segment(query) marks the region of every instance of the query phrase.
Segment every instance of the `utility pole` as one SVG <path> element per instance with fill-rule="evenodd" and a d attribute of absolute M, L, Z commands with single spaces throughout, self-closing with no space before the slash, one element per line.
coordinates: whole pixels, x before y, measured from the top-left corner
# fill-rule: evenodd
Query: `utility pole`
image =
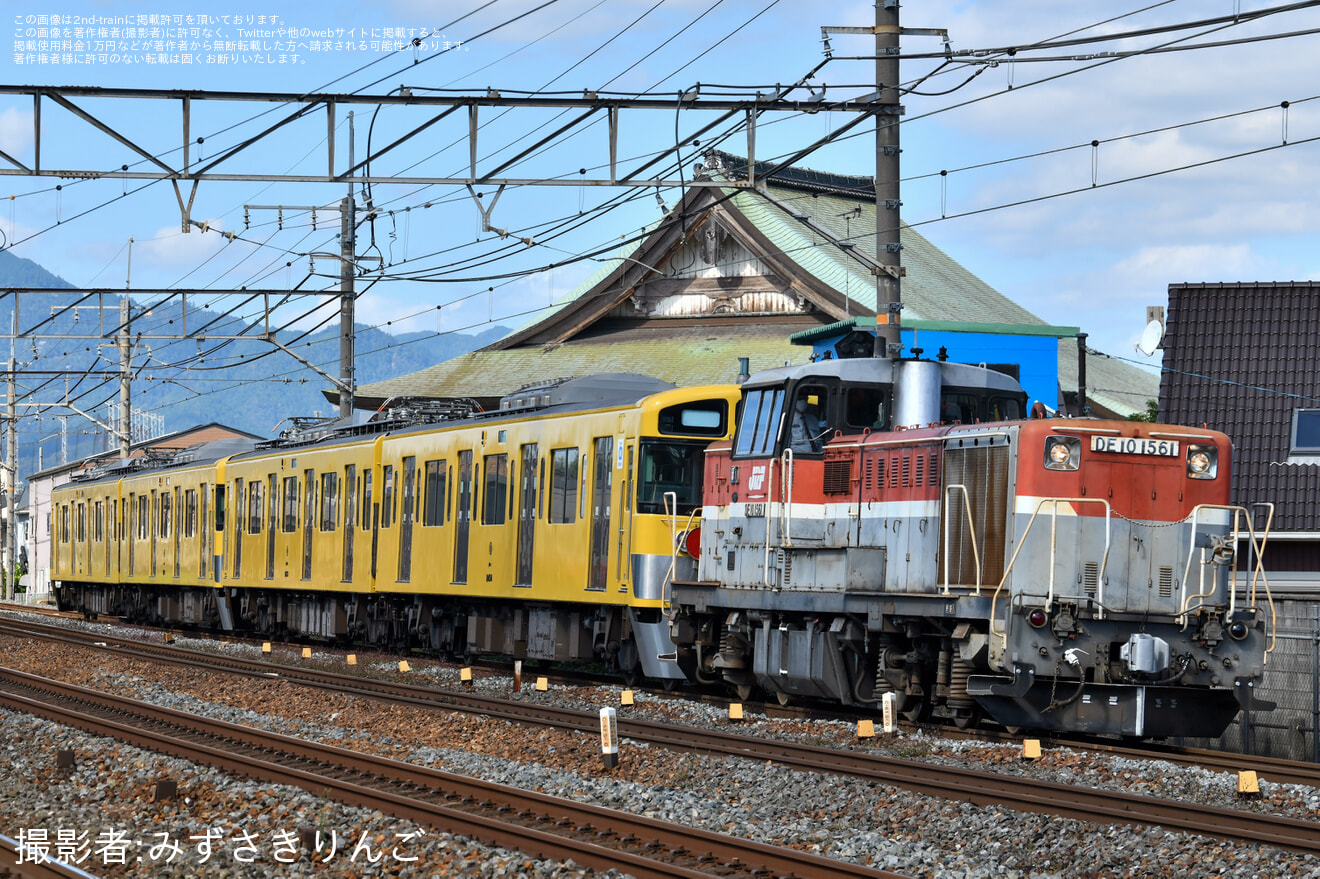
<path fill-rule="evenodd" d="M 900 158 L 899 117 L 902 113 L 897 86 L 900 80 L 900 17 L 898 0 L 878 0 L 875 5 L 876 81 L 877 85 L 875 183 L 877 236 L 876 243 L 877 261 L 880 267 L 876 277 L 876 307 L 877 333 L 874 345 L 874 356 L 897 358 L 901 351 L 900 320 L 902 267 L 900 233 Z"/>
<path fill-rule="evenodd" d="M 128 291 L 131 287 L 131 251 L 134 238 L 130 237 L 129 244 L 125 294 L 121 300 L 120 307 L 118 343 L 120 359 L 120 385 L 118 423 L 119 445 L 119 457 L 124 460 L 129 456 L 131 443 L 131 346 L 130 331 L 131 309 Z"/>
<path fill-rule="evenodd" d="M 16 598 L 17 574 L 16 483 L 17 465 L 16 371 L 16 360 L 11 351 L 7 373 L 6 454 L 5 476 L 6 488 L 6 530 L 4 550 L 4 568 L 8 576 L 7 588 L 3 591 L 8 599 Z"/>
<path fill-rule="evenodd" d="M 340 364 L 339 414 L 341 418 L 349 418 L 353 414 L 355 385 L 354 375 L 355 339 L 355 281 L 356 265 L 355 242 L 355 203 L 353 182 L 350 176 L 347 195 L 341 202 Z M 349 168 L 355 164 L 354 145 L 353 112 L 348 113 L 349 128 Z"/>

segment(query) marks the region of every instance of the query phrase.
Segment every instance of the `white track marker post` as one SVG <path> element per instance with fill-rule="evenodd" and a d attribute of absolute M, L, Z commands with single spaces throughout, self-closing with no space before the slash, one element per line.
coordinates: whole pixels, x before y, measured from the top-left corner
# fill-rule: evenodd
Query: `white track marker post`
<path fill-rule="evenodd" d="M 606 769 L 612 769 L 618 766 L 618 748 L 617 717 L 616 710 L 612 707 L 602 707 L 599 712 L 600 717 L 601 747 L 603 763 Z"/>
<path fill-rule="evenodd" d="M 896 716 L 895 706 L 896 700 L 896 694 L 892 692 L 885 692 L 882 697 L 882 715 L 883 731 L 888 734 L 894 733 L 896 728 Z"/>

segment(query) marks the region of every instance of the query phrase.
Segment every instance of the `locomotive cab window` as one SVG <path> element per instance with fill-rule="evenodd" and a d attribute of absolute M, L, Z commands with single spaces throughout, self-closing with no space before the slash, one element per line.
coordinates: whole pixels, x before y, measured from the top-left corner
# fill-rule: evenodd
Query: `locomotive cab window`
<path fill-rule="evenodd" d="M 804 454 L 815 455 L 822 453 L 824 443 L 832 432 L 828 394 L 825 387 L 817 385 L 804 385 L 797 388 L 789 414 L 788 445 L 796 455 Z"/>
<path fill-rule="evenodd" d="M 727 431 L 728 406 L 725 400 L 705 400 L 667 407 L 660 411 L 657 422 L 659 433 L 667 435 L 718 437 L 724 436 Z"/>
<path fill-rule="evenodd" d="M 940 421 L 947 423 L 974 424 L 980 420 L 977 395 L 963 391 L 945 390 L 941 395 Z"/>
<path fill-rule="evenodd" d="M 700 443 L 665 442 L 644 440 L 641 444 L 637 502 L 637 512 L 645 514 L 665 514 L 665 495 L 671 492 L 675 497 L 677 515 L 688 515 L 701 506 L 701 480 L 705 445 Z"/>
<path fill-rule="evenodd" d="M 881 430 L 888 428 L 890 412 L 888 388 L 883 386 L 852 386 L 847 388 L 844 397 L 844 420 L 847 427 L 852 430 L 870 429 Z"/>
<path fill-rule="evenodd" d="M 1023 403 L 1017 398 L 996 396 L 989 398 L 988 404 L 989 408 L 987 420 L 994 422 L 1020 420 L 1024 418 L 1024 410 Z"/>
<path fill-rule="evenodd" d="M 734 452 L 735 457 L 762 456 L 772 455 L 782 419 L 784 392 L 782 387 L 752 390 L 746 396 L 738 426 Z"/>

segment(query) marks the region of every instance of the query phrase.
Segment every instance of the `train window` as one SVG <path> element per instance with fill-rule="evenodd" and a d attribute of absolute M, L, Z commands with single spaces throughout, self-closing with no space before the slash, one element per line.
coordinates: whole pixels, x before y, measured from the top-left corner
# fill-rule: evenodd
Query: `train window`
<path fill-rule="evenodd" d="M 746 397 L 739 426 L 735 450 L 735 456 L 769 455 L 773 453 L 774 444 L 778 434 L 781 421 L 784 392 L 781 387 L 751 391 Z"/>
<path fill-rule="evenodd" d="M 196 536 L 197 510 L 197 491 L 194 489 L 186 489 L 184 497 L 184 536 L 190 538 Z"/>
<path fill-rule="evenodd" d="M 170 536 L 171 512 L 171 498 L 168 492 L 163 492 L 160 496 L 160 504 L 159 537 L 166 538 Z"/>
<path fill-rule="evenodd" d="M 215 489 L 215 508 L 214 530 L 218 532 L 224 532 L 225 514 L 225 486 L 216 484 Z M 141 497 L 137 520 L 139 524 L 139 528 L 143 528 L 146 510 L 146 498 Z M 139 537 L 145 537 L 145 534 L 140 534 Z"/>
<path fill-rule="evenodd" d="M 854 386 L 847 389 L 844 402 L 845 420 L 848 427 L 859 429 L 869 428 L 875 430 L 885 429 L 889 426 L 888 421 L 889 415 L 887 402 L 888 394 L 886 388 L 875 386 Z"/>
<path fill-rule="evenodd" d="M 624 492 L 625 511 L 631 512 L 632 508 L 632 503 L 634 472 L 634 449 L 632 444 L 627 445 L 627 463 L 626 480 Z"/>
<path fill-rule="evenodd" d="M 364 471 L 363 478 L 361 525 L 363 530 L 369 530 L 372 526 L 373 482 L 373 471 L 369 469 Z"/>
<path fill-rule="evenodd" d="M 298 522 L 299 489 L 298 478 L 294 476 L 288 476 L 283 479 L 283 495 L 281 531 L 287 533 L 291 533 L 297 530 Z"/>
<path fill-rule="evenodd" d="M 497 525 L 505 522 L 505 506 L 507 501 L 508 481 L 507 454 L 496 454 L 484 456 L 485 477 L 482 512 L 482 523 L 486 525 Z"/>
<path fill-rule="evenodd" d="M 95 501 L 95 514 L 93 522 L 93 540 L 99 542 L 104 540 L 104 506 L 102 501 Z"/>
<path fill-rule="evenodd" d="M 262 494 L 263 484 L 258 480 L 254 479 L 248 483 L 248 533 L 253 534 L 261 533 L 263 510 L 263 499 Z"/>
<path fill-rule="evenodd" d="M 69 510 L 68 505 L 62 505 L 60 509 L 60 541 L 66 543 L 70 541 L 69 516 Z"/>
<path fill-rule="evenodd" d="M 77 508 L 77 538 L 80 543 L 86 543 L 86 504 L 80 503 Z"/>
<path fill-rule="evenodd" d="M 320 514 L 320 531 L 333 531 L 338 523 L 338 507 L 339 503 L 338 476 L 337 472 L 329 472 L 321 474 Z"/>
<path fill-rule="evenodd" d="M 979 422 L 978 411 L 978 400 L 973 394 L 964 392 L 946 391 L 941 394 L 940 420 L 945 423 L 973 424 Z"/>
<path fill-rule="evenodd" d="M 444 525 L 447 479 L 447 462 L 439 460 L 425 462 L 425 501 L 422 519 L 423 527 Z"/>
<path fill-rule="evenodd" d="M 667 407 L 661 410 L 658 417 L 658 429 L 661 434 L 673 435 L 721 437 L 726 433 L 727 427 L 728 406 L 725 400 L 704 400 Z"/>
<path fill-rule="evenodd" d="M 677 515 L 688 515 L 701 506 L 701 484 L 704 444 L 694 443 L 643 441 L 641 445 L 637 505 L 637 511 L 642 514 L 665 514 L 665 495 L 671 493 L 675 496 Z"/>
<path fill-rule="evenodd" d="M 579 460 L 578 448 L 552 450 L 551 486 L 549 522 L 553 524 L 571 523 L 576 521 Z"/>
<path fill-rule="evenodd" d="M 795 454 L 818 454 L 822 451 L 824 439 L 831 433 L 827 391 L 823 386 L 800 386 L 796 392 L 790 418 L 789 444 Z"/>
<path fill-rule="evenodd" d="M 1021 420 L 1024 416 L 1023 405 L 1019 399 L 1008 397 L 990 397 L 989 404 L 988 421 L 1004 421 Z"/>
<path fill-rule="evenodd" d="M 384 465 L 382 472 L 382 498 L 380 527 L 387 528 L 391 526 L 393 519 L 393 509 L 395 493 L 394 476 L 394 470 L 393 465 Z"/>
<path fill-rule="evenodd" d="M 543 518 L 545 506 L 546 484 L 545 472 L 546 470 L 546 462 L 543 457 L 540 461 L 539 490 L 539 494 L 537 518 Z"/>
<path fill-rule="evenodd" d="M 148 536 L 149 508 L 149 499 L 147 495 L 138 495 L 137 500 L 137 538 L 144 541 Z M 223 529 L 223 487 L 218 492 L 217 527 Z"/>

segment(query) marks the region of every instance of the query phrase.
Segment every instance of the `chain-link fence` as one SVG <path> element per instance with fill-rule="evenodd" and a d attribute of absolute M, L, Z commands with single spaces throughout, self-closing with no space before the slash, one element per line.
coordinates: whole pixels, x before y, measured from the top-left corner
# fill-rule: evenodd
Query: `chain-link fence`
<path fill-rule="evenodd" d="M 1320 762 L 1320 737 L 1316 734 L 1320 721 L 1320 600 L 1277 602 L 1278 626 L 1274 649 L 1269 655 L 1262 687 L 1257 691 L 1257 699 L 1276 703 L 1275 710 L 1243 712 L 1219 739 L 1186 739 L 1186 745 L 1302 761 Z"/>

